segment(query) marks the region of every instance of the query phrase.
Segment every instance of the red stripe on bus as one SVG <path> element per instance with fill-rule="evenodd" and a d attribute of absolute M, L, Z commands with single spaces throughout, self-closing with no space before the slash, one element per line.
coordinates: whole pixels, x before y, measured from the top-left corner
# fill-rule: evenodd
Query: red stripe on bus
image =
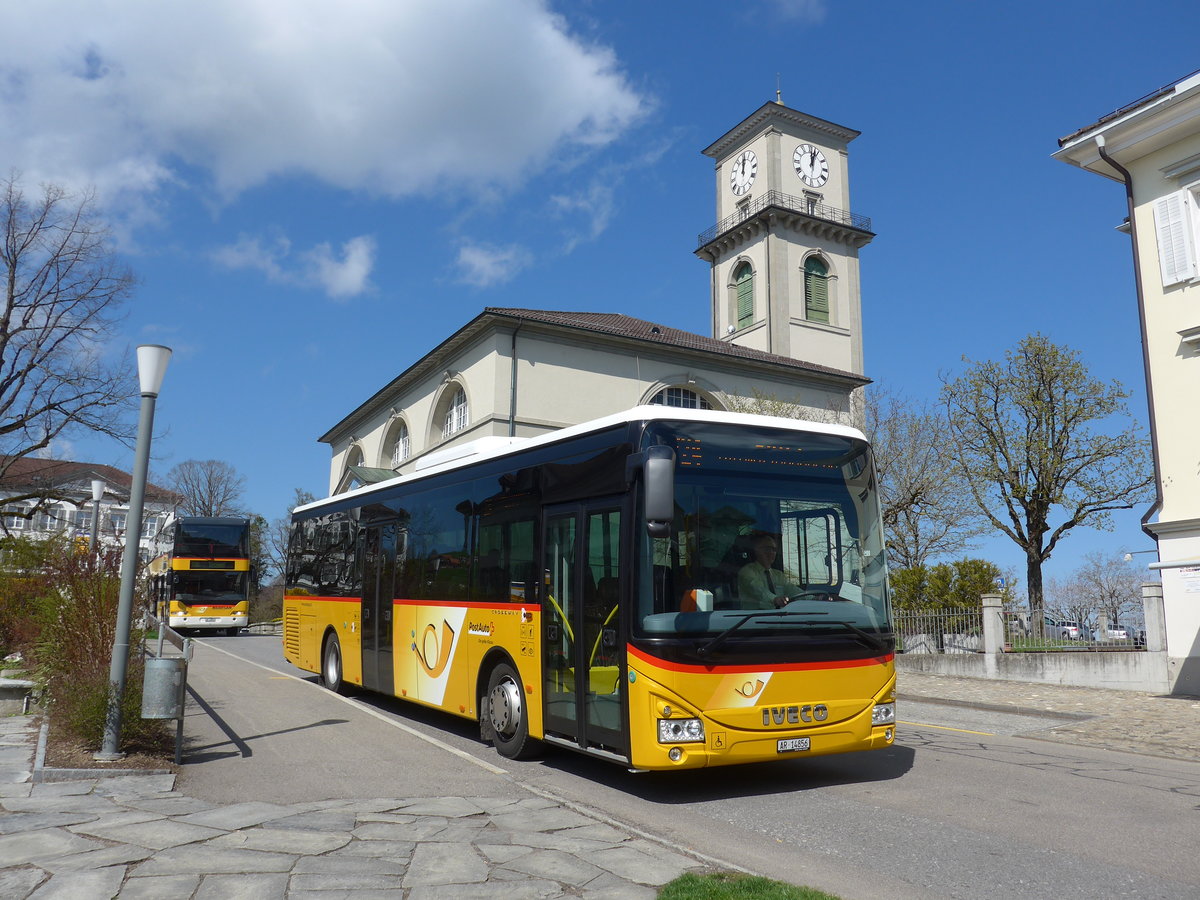
<path fill-rule="evenodd" d="M 504 610 L 517 610 L 522 607 L 533 609 L 540 609 L 540 604 L 524 602 L 440 601 L 398 598 L 393 598 L 393 606 L 415 606 Z M 362 602 L 360 597 L 335 597 L 300 595 L 288 595 L 286 599 L 299 602 L 314 601 L 342 602 L 359 604 Z"/>
<path fill-rule="evenodd" d="M 629 645 L 628 654 L 640 662 L 671 671 L 685 673 L 710 673 L 719 672 L 732 674 L 761 672 L 769 669 L 774 672 L 843 669 L 888 664 L 894 660 L 894 654 L 871 658 L 800 663 L 717 665 L 700 665 L 669 662 L 650 655 Z"/>

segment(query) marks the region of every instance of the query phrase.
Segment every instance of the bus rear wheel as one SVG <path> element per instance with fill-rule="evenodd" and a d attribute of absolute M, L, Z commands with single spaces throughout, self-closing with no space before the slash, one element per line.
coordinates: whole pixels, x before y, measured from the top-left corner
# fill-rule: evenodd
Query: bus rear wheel
<path fill-rule="evenodd" d="M 493 744 L 501 755 L 509 759 L 520 760 L 534 758 L 541 748 L 539 742 L 529 737 L 525 700 L 518 673 L 508 663 L 500 663 L 492 670 L 488 685 L 486 714 L 489 719 Z"/>
<path fill-rule="evenodd" d="M 330 634 L 325 642 L 322 657 L 322 680 L 325 687 L 338 694 L 346 694 L 343 678 L 343 672 L 342 657 L 339 640 L 335 634 Z"/>

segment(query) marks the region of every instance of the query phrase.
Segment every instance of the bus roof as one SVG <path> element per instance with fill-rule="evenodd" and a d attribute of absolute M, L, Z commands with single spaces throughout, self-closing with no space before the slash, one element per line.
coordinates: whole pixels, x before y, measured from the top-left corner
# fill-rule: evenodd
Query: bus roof
<path fill-rule="evenodd" d="M 686 421 L 734 424 L 816 433 L 866 440 L 861 431 L 849 426 L 789 418 L 711 410 L 693 409 L 660 405 L 644 405 L 530 438 L 489 436 L 429 454 L 418 461 L 414 472 L 361 487 L 296 507 L 292 514 L 304 513 L 353 498 L 364 498 L 407 482 L 535 448 L 549 445 L 632 422 L 671 421 Z"/>

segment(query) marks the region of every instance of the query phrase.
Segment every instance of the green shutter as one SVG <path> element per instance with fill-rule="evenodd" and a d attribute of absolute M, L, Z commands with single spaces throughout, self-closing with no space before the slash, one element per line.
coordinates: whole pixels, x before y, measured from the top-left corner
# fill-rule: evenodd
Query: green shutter
<path fill-rule="evenodd" d="M 805 264 L 805 312 L 807 320 L 825 323 L 829 323 L 829 305 L 827 267 L 816 258 L 810 258 Z"/>
<path fill-rule="evenodd" d="M 754 317 L 753 288 L 753 268 L 747 263 L 743 263 L 738 269 L 735 275 L 735 281 L 737 297 L 737 327 L 742 328 L 752 324 Z"/>

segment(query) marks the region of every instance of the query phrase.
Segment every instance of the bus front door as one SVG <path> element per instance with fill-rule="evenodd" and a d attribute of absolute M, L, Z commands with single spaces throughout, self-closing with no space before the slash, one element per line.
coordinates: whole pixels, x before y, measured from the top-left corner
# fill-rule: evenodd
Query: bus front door
<path fill-rule="evenodd" d="M 602 750 L 627 758 L 628 738 L 624 708 L 624 683 L 620 676 L 621 667 L 619 590 L 621 571 L 620 508 L 616 501 L 555 507 L 546 511 L 543 541 L 545 583 L 542 610 L 543 636 L 544 724 L 546 735 L 564 738 L 585 748 Z"/>
<path fill-rule="evenodd" d="M 363 686 L 389 695 L 393 693 L 393 657 L 392 616 L 393 584 L 396 556 L 397 526 L 393 523 L 365 527 L 363 534 L 363 569 L 360 632 Z"/>

